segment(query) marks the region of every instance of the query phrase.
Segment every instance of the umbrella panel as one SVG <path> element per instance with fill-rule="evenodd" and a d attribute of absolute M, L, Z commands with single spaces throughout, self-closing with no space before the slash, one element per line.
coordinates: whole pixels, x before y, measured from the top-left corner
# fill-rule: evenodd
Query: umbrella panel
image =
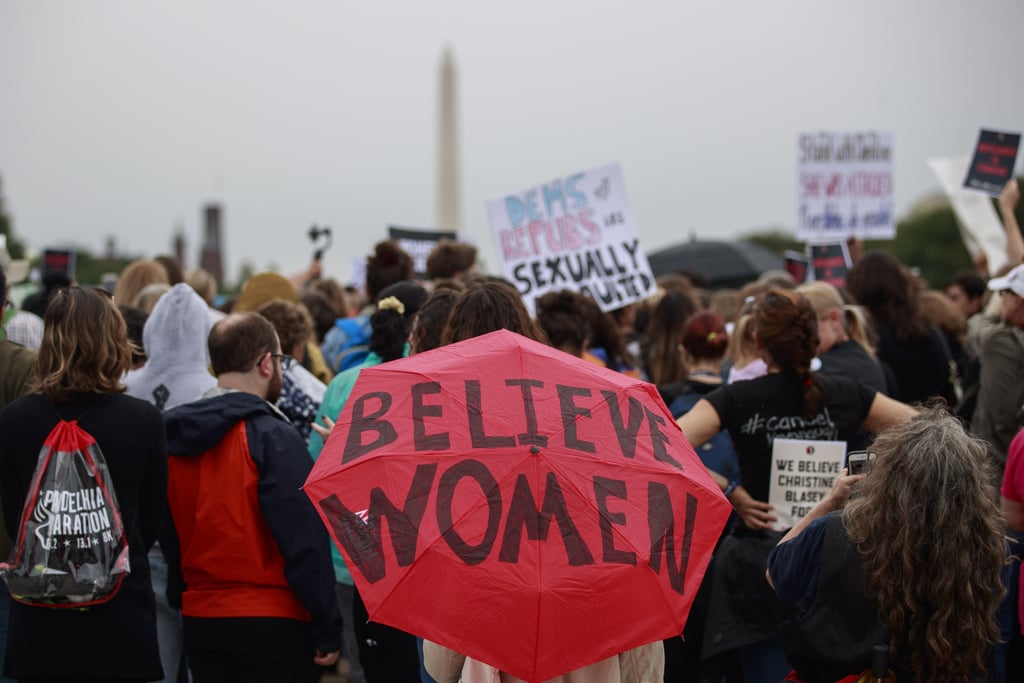
<path fill-rule="evenodd" d="M 680 633 L 711 552 L 730 509 L 651 387 L 536 344 L 530 355 L 491 347 L 485 358 L 465 353 L 465 343 L 364 371 L 306 487 L 346 559 L 373 619 L 423 636 L 528 680 L 544 680 L 639 645 Z M 377 394 L 390 387 L 387 401 Z"/>

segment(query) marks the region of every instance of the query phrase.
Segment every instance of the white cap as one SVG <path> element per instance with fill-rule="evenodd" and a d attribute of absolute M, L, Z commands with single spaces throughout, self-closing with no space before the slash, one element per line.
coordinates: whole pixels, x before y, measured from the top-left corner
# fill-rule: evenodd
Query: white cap
<path fill-rule="evenodd" d="M 995 291 L 1011 290 L 1019 296 L 1024 297 L 1024 264 L 1015 267 L 1005 276 L 991 279 L 988 283 L 988 289 Z"/>

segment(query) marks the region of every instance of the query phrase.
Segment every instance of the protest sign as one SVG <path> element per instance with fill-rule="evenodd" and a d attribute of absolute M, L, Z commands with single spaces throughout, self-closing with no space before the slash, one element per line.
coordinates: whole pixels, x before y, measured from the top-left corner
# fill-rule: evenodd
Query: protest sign
<path fill-rule="evenodd" d="M 808 280 L 809 270 L 809 260 L 806 254 L 791 250 L 786 250 L 784 254 L 784 268 L 793 278 L 798 285 Z"/>
<path fill-rule="evenodd" d="M 981 129 L 972 159 L 963 182 L 964 187 L 986 193 L 993 196 L 998 196 L 1007 182 L 1013 175 L 1021 137 L 1020 133 L 1007 133 Z"/>
<path fill-rule="evenodd" d="M 73 250 L 45 249 L 42 258 L 42 272 L 44 276 L 51 273 L 59 273 L 64 275 L 70 280 L 74 280 L 76 271 L 76 252 Z"/>
<path fill-rule="evenodd" d="M 836 287 L 845 287 L 847 273 L 852 266 L 852 262 L 845 242 L 824 244 L 815 244 L 809 246 L 812 275 L 812 280 L 826 282 Z"/>
<path fill-rule="evenodd" d="M 778 518 L 774 525 L 775 530 L 783 530 L 792 527 L 809 512 L 811 508 L 827 496 L 844 465 L 846 443 L 842 441 L 819 441 L 775 438 L 773 442 L 771 479 L 768 502 L 773 506 L 773 513 Z"/>
<path fill-rule="evenodd" d="M 591 296 L 605 312 L 645 298 L 654 292 L 655 284 L 653 274 L 640 242 L 627 200 L 620 167 L 617 163 L 564 177 L 490 201 L 487 208 L 504 276 L 514 284 L 532 312 L 535 299 L 549 291 L 572 289 Z"/>
<path fill-rule="evenodd" d="M 366 277 L 366 257 L 354 257 L 351 259 L 350 270 L 351 275 L 347 283 L 355 288 L 358 292 L 365 293 Z"/>
<path fill-rule="evenodd" d="M 449 230 L 434 230 L 403 228 L 395 226 L 389 226 L 389 237 L 398 243 L 413 258 L 416 277 L 422 279 L 426 279 L 426 260 L 432 250 L 441 239 L 457 240 L 457 233 Z"/>
<path fill-rule="evenodd" d="M 974 260 L 983 251 L 990 272 L 996 272 L 1007 263 L 1007 247 L 1006 234 L 1001 222 L 989 198 L 981 193 L 964 189 L 961 181 L 966 172 L 968 164 L 967 156 L 945 158 L 933 158 L 928 160 L 928 164 L 939 181 L 953 208 L 961 233 L 965 245 Z"/>
<path fill-rule="evenodd" d="M 866 131 L 862 132 L 825 132 L 801 134 L 798 139 L 797 156 L 797 197 L 798 215 L 797 240 L 810 242 L 827 242 L 842 241 L 852 236 L 869 239 L 887 239 L 895 237 L 892 161 L 892 133 Z"/>

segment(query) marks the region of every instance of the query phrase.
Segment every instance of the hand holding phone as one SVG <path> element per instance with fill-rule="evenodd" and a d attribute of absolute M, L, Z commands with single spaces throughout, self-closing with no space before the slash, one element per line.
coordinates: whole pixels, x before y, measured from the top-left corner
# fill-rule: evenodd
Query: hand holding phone
<path fill-rule="evenodd" d="M 864 450 L 850 451 L 847 456 L 847 469 L 849 475 L 853 475 L 862 474 L 869 463 L 875 459 L 875 453 Z"/>

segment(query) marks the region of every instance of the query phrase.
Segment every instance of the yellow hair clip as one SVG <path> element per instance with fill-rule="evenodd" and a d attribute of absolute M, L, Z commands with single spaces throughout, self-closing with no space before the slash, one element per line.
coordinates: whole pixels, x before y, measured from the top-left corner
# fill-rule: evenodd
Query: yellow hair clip
<path fill-rule="evenodd" d="M 396 310 L 400 315 L 404 315 L 405 307 L 403 303 L 395 296 L 390 296 L 379 301 L 377 306 L 378 310 Z"/>

